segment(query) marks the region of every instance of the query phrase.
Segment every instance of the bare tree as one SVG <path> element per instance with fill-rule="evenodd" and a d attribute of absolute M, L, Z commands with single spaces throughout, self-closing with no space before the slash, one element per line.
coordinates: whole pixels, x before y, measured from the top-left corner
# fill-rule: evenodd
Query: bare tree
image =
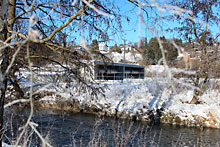
<path fill-rule="evenodd" d="M 83 62 L 84 59 L 90 60 L 92 59 L 91 52 L 87 51 L 86 40 L 90 40 L 94 36 L 106 41 L 108 40 L 109 30 L 115 34 L 115 30 L 110 28 L 120 28 L 120 18 L 117 14 L 117 9 L 112 2 L 108 1 L 92 0 L 86 1 L 88 0 L 61 1 L 58 3 L 54 0 L 48 2 L 47 0 L 43 1 L 35 1 L 29 0 L 25 1 L 21 0 L 1 0 L 1 7 L 0 12 L 1 16 L 0 23 L 1 57 L 1 64 L 0 83 L 1 87 L 0 114 L 0 146 L 2 146 L 3 125 L 4 103 L 7 86 L 7 80 L 9 79 L 17 91 L 23 96 L 22 91 L 19 86 L 16 74 L 22 68 L 27 68 L 33 75 L 33 67 L 40 67 L 45 64 L 50 63 L 58 64 L 70 74 L 74 74 L 77 81 L 90 88 L 93 94 L 98 94 L 94 91 L 101 91 L 97 88 L 89 84 L 93 81 L 86 82 L 82 75 L 76 72 L 78 69 L 83 68 L 89 71 L 91 70 L 87 62 Z M 83 50 L 68 46 L 66 42 L 70 42 L 78 38 L 80 38 Z M 31 117 L 33 112 L 32 110 L 28 121 L 24 127 L 22 132 L 18 139 L 17 144 L 18 145 L 24 131 L 29 125 L 38 134 L 32 121 L 31 123 Z M 29 101 L 33 108 L 32 95 L 30 95 Z M 89 30 L 85 36 L 85 30 Z M 112 17 L 118 18 L 113 20 Z M 112 25 L 117 24 L 118 26 Z"/>
<path fill-rule="evenodd" d="M 160 36 L 164 35 L 164 31 L 163 24 L 169 24 L 165 21 L 175 21 L 181 25 L 166 27 L 166 31 L 176 31 L 180 34 L 180 38 L 185 42 L 191 43 L 195 50 L 201 51 L 201 54 L 199 58 L 200 62 L 199 66 L 197 67 L 197 71 L 196 76 L 192 75 L 193 83 L 190 87 L 194 87 L 194 96 L 190 103 L 195 104 L 199 103 L 198 97 L 204 92 L 209 77 L 213 76 L 213 72 L 214 71 L 210 72 L 210 67 L 216 67 L 217 62 L 214 58 L 207 50 L 213 48 L 213 46 L 217 41 L 220 35 L 212 31 L 211 26 L 219 26 L 219 20 L 220 18 L 218 14 L 213 11 L 220 9 L 220 2 L 215 0 L 206 1 L 198 0 L 186 0 L 176 1 L 174 0 L 168 3 L 166 1 L 158 3 L 157 1 L 128 0 L 132 3 L 139 8 L 139 27 L 142 22 L 146 27 L 155 37 L 159 45 L 160 50 L 162 57 L 159 61 L 163 61 L 165 65 L 167 73 L 167 76 L 175 92 L 174 84 L 172 84 L 172 80 L 173 81 L 179 82 L 179 80 L 174 78 L 172 71 L 168 68 L 166 58 L 165 52 L 162 40 L 161 41 Z M 154 13 L 154 18 L 152 19 L 149 17 L 144 17 L 143 14 L 148 14 L 152 9 Z M 170 40 L 177 50 L 180 50 L 181 48 L 174 40 Z M 152 21 L 156 25 L 151 25 Z M 167 14 L 163 15 L 164 11 Z"/>
<path fill-rule="evenodd" d="M 216 26 L 217 26 L 220 19 L 219 14 L 214 12 L 215 8 L 216 10 L 220 8 L 220 2 L 215 0 L 205 1 L 200 0 L 196 1 L 192 0 L 183 0 L 181 1 L 172 1 L 171 4 L 180 8 L 184 8 L 184 9 L 189 12 L 186 12 L 184 17 L 178 14 L 175 14 L 173 18 L 177 19 L 179 24 L 181 25 L 174 28 L 174 29 L 178 31 L 183 38 L 187 41 L 193 44 L 193 43 L 197 43 L 198 45 L 193 49 L 196 50 L 201 51 L 200 59 L 199 63 L 200 62 L 197 73 L 196 78 L 194 81 L 194 85 L 200 89 L 194 89 L 194 96 L 190 103 L 196 104 L 199 103 L 198 97 L 202 94 L 205 89 L 208 79 L 212 74 L 209 69 L 214 64 L 216 64 L 216 60 L 213 60 L 213 55 L 212 55 L 207 51 L 209 50 L 213 50 L 213 44 L 215 44 L 219 37 L 219 34 L 212 31 L 211 27 Z M 205 79 L 201 81 L 201 78 Z"/>
<path fill-rule="evenodd" d="M 0 146 L 2 146 L 2 142 L 3 126 L 3 121 L 4 107 L 4 103 L 5 95 L 7 87 L 7 76 L 6 72 L 8 65 L 8 47 L 4 48 L 3 48 L 1 52 L 1 64 L 0 79 L 1 91 L 0 96 L 1 94 L 0 105 L 0 139 Z M 6 41 L 8 36 L 8 32 L 7 28 L 8 22 L 7 24 L 8 14 L 9 4 L 7 0 L 1 0 L 1 10 L 0 15 L 1 13 L 0 26 L 0 38 L 2 42 L 1 45 L 2 48 L 4 45 L 4 41 Z"/>

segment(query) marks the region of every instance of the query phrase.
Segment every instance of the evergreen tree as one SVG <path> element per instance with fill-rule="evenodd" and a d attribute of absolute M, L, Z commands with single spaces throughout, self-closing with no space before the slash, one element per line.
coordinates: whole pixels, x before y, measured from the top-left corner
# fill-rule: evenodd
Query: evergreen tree
<path fill-rule="evenodd" d="M 99 45 L 97 40 L 95 40 L 97 39 L 93 40 L 90 46 L 90 51 L 93 53 L 98 53 L 99 51 Z"/>
<path fill-rule="evenodd" d="M 116 52 L 121 53 L 121 49 L 119 48 L 117 44 L 115 44 L 113 48 L 113 52 Z"/>
<path fill-rule="evenodd" d="M 162 57 L 162 55 L 160 47 L 158 42 L 156 38 L 155 37 L 151 39 L 148 45 L 147 52 L 147 54 L 148 60 L 153 61 L 153 64 L 157 64 L 158 62 Z M 163 36 L 164 37 L 160 37 L 161 43 L 162 41 L 163 48 L 165 52 L 166 60 L 167 60 L 169 64 L 170 63 L 174 60 L 176 59 L 177 55 L 178 55 L 177 50 L 172 43 Z M 173 38 L 175 39 L 174 40 L 176 44 L 181 46 L 182 45 L 182 41 L 178 39 Z"/>

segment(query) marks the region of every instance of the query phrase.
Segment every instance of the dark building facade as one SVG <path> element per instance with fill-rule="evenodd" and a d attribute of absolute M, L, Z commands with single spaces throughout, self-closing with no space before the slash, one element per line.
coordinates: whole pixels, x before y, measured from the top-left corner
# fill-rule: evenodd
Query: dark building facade
<path fill-rule="evenodd" d="M 94 64 L 94 75 L 95 80 L 115 80 L 132 79 L 144 79 L 144 66 L 138 65 L 129 64 L 121 63 L 106 63 L 102 61 L 95 61 Z"/>

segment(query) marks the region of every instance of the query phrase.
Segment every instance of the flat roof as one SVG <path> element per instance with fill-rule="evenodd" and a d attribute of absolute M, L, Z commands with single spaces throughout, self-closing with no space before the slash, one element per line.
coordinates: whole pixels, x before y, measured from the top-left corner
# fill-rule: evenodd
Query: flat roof
<path fill-rule="evenodd" d="M 119 66 L 124 66 L 129 67 L 140 68 L 144 68 L 144 66 L 142 65 L 129 64 L 125 63 L 120 63 L 108 62 L 98 61 L 94 61 L 95 64 L 101 65 L 105 65 L 108 64 L 106 65 Z"/>

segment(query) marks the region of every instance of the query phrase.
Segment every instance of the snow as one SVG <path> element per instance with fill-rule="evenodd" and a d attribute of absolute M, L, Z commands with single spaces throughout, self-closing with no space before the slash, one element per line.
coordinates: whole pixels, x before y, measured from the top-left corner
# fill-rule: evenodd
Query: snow
<path fill-rule="evenodd" d="M 167 75 L 165 67 L 162 65 L 147 65 L 149 66 L 145 67 L 145 75 L 152 77 L 166 77 Z"/>
<path fill-rule="evenodd" d="M 130 52 L 126 53 L 125 54 L 125 60 L 131 62 L 136 63 L 137 61 L 142 59 L 141 55 L 137 53 L 133 54 Z M 109 55 L 114 62 L 119 62 L 124 59 L 124 53 L 113 52 Z"/>
<path fill-rule="evenodd" d="M 161 73 L 165 71 L 165 67 L 162 65 L 148 65 L 146 69 L 145 68 L 146 72 L 152 72 L 153 73 L 154 72 Z"/>
<path fill-rule="evenodd" d="M 35 89 L 37 89 L 34 94 L 40 94 L 41 96 L 40 102 L 56 105 L 58 101 L 71 103 L 77 101 L 78 101 L 83 109 L 90 107 L 94 107 L 99 109 L 100 113 L 110 116 L 116 116 L 124 118 L 134 118 L 145 121 L 152 121 L 152 117 L 159 117 L 159 122 L 190 126 L 207 127 L 220 128 L 220 99 L 219 88 L 215 88 L 215 83 L 220 80 L 216 79 L 209 79 L 208 85 L 205 92 L 199 98 L 200 104 L 190 104 L 191 99 L 193 98 L 194 90 L 192 87 L 187 87 L 180 84 L 179 83 L 189 83 L 190 79 L 182 78 L 178 79 L 178 84 L 174 84 L 177 93 L 174 92 L 168 78 L 166 78 L 166 70 L 163 65 L 150 65 L 152 66 L 147 66 L 145 71 L 147 76 L 144 80 L 131 80 L 127 79 L 123 81 L 97 81 L 97 87 L 99 86 L 104 89 L 104 96 L 98 93 L 97 97 L 92 97 L 89 89 L 80 90 L 81 85 L 74 83 L 66 84 L 68 83 L 56 83 L 42 84 Z M 24 82 L 23 86 L 30 87 L 30 84 L 26 81 L 22 81 Z M 25 77 L 29 76 L 29 72 L 23 72 L 23 76 Z M 59 72 L 59 67 L 57 67 L 57 68 Z M 174 68 L 169 70 L 175 70 Z"/>
<path fill-rule="evenodd" d="M 2 145 L 2 147 L 17 147 L 14 145 L 9 145 L 3 142 Z M 20 147 L 19 145 L 18 147 Z"/>
<path fill-rule="evenodd" d="M 193 89 L 180 89 L 178 93 L 174 94 L 173 90 L 165 78 L 147 78 L 141 82 L 135 82 L 127 81 L 123 83 L 119 82 L 104 82 L 100 85 L 105 91 L 105 97 L 99 94 L 97 98 L 91 98 L 89 91 L 84 93 L 77 90 L 77 85 L 73 83 L 67 89 L 65 83 L 58 85 L 50 84 L 43 87 L 36 92 L 46 91 L 55 93 L 52 95 L 43 97 L 40 101 L 45 103 L 55 104 L 57 99 L 57 95 L 59 95 L 59 100 L 65 101 L 78 100 L 82 106 L 85 105 L 98 108 L 104 113 L 114 116 L 116 112 L 123 117 L 131 118 L 134 117 L 141 120 L 146 121 L 150 121 L 149 112 L 151 112 L 155 115 L 157 115 L 157 110 L 162 110 L 162 116 L 160 116 L 160 121 L 163 123 L 169 123 L 183 125 L 203 127 L 209 127 L 220 128 L 220 97 L 218 89 L 207 90 L 203 95 L 199 97 L 201 104 L 189 104 L 189 103 L 193 96 Z"/>

